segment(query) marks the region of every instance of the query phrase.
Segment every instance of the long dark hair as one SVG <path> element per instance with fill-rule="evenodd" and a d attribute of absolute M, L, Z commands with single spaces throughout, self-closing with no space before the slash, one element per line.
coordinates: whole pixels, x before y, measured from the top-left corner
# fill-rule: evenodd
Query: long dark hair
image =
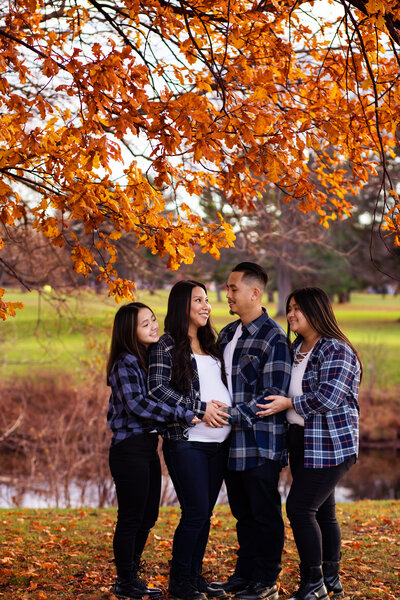
<path fill-rule="evenodd" d="M 107 385 L 113 365 L 121 354 L 126 353 L 132 354 L 137 357 L 142 368 L 147 372 L 147 348 L 139 341 L 137 336 L 138 314 L 140 309 L 146 308 L 154 314 L 152 310 L 145 304 L 138 302 L 132 302 L 119 308 L 114 318 L 109 354 L 106 371 L 107 375 Z"/>
<path fill-rule="evenodd" d="M 289 304 L 292 297 L 309 323 L 318 334 L 325 337 L 337 339 L 347 344 L 355 353 L 359 362 L 362 376 L 362 364 L 358 352 L 345 335 L 340 328 L 335 317 L 330 299 L 323 289 L 315 287 L 298 288 L 290 293 L 286 302 L 286 315 L 289 311 Z M 291 342 L 290 337 L 291 331 L 289 321 L 287 327 L 287 336 L 290 345 Z M 302 335 L 296 335 L 298 339 L 303 340 Z"/>
<path fill-rule="evenodd" d="M 195 287 L 200 287 L 207 293 L 206 287 L 202 283 L 192 280 L 183 280 L 178 282 L 172 287 L 169 295 L 167 313 L 165 319 L 165 331 L 169 333 L 174 341 L 174 352 L 172 366 L 172 373 L 170 385 L 180 393 L 187 393 L 190 389 L 190 385 L 194 375 L 193 367 L 191 359 L 191 348 L 188 334 L 190 319 L 190 311 L 192 291 Z M 219 359 L 221 363 L 222 379 L 226 385 L 226 378 L 223 357 L 216 343 L 216 332 L 209 319 L 205 326 L 199 327 L 197 333 L 198 339 L 202 349 L 206 353 Z"/>

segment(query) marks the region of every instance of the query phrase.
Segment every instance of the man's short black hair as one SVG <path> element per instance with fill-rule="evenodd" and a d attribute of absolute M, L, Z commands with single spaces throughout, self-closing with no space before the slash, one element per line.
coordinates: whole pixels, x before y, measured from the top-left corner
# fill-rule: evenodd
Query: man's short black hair
<path fill-rule="evenodd" d="M 235 266 L 232 270 L 232 272 L 242 272 L 244 280 L 252 281 L 257 281 L 261 288 L 261 290 L 264 290 L 267 284 L 268 280 L 268 275 L 264 268 L 256 263 L 250 262 L 242 262 Z"/>

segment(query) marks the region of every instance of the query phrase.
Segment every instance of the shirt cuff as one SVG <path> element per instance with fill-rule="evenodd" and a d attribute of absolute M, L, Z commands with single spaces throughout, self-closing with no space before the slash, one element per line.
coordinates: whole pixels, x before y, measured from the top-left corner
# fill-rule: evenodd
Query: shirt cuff
<path fill-rule="evenodd" d="M 207 403 L 205 402 L 200 402 L 200 408 L 196 411 L 196 415 L 200 420 L 205 415 L 206 411 Z"/>
<path fill-rule="evenodd" d="M 192 410 L 187 410 L 185 416 L 185 422 L 189 425 L 190 425 L 196 415 L 195 414 Z"/>

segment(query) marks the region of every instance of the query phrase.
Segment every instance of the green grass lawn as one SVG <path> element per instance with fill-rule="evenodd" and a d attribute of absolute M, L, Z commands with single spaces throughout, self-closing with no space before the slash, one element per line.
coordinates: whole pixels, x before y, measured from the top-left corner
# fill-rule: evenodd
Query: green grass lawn
<path fill-rule="evenodd" d="M 118 307 L 113 299 L 86 290 L 67 296 L 57 297 L 51 294 L 25 293 L 10 291 L 5 294 L 5 300 L 23 300 L 25 308 L 2 324 L 2 332 L 0 348 L 0 376 L 7 378 L 26 375 L 42 370 L 69 371 L 81 377 L 84 361 L 96 353 L 105 356 L 113 315 Z M 353 294 L 351 302 L 343 305 L 335 304 L 334 309 L 339 322 L 345 332 L 361 353 L 365 370 L 365 385 L 369 386 L 372 379 L 381 388 L 400 383 L 399 359 L 400 355 L 400 297 L 366 294 Z M 137 292 L 137 299 L 150 305 L 163 325 L 168 296 L 168 290 L 161 290 L 152 295 L 141 291 Z M 225 298 L 217 302 L 215 292 L 210 292 L 213 322 L 218 330 L 235 317 L 229 315 Z M 276 312 L 276 302 L 266 305 L 272 317 Z M 278 318 L 279 323 L 285 328 L 287 323 L 284 318 Z"/>
<path fill-rule="evenodd" d="M 115 578 L 112 550 L 112 538 L 116 515 L 116 509 L 50 510 L 2 509 L 0 513 L 0 540 L 2 548 L 0 559 L 0 598 L 6 600 L 114 600 L 110 590 Z M 342 530 L 342 566 L 341 571 L 346 600 L 399 600 L 400 552 L 400 501 L 363 501 L 338 505 L 338 517 Z M 214 513 L 204 565 L 204 573 L 211 580 L 224 579 L 233 572 L 236 556 L 235 522 L 227 506 L 216 506 Z M 145 576 L 153 584 L 166 589 L 168 581 L 168 562 L 171 556 L 173 534 L 179 519 L 179 509 L 175 507 L 161 507 L 159 520 L 151 533 L 143 557 L 147 563 Z M 291 530 L 286 520 L 286 537 L 282 563 L 283 570 L 279 578 L 279 598 L 286 599 L 298 586 L 298 557 Z"/>

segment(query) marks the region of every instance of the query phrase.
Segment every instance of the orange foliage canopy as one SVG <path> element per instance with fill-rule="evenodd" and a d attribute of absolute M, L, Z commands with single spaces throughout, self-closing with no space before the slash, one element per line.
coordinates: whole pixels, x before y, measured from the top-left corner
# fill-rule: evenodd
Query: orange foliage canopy
<path fill-rule="evenodd" d="M 95 269 L 118 300 L 132 296 L 134 283 L 117 277 L 115 241 L 126 232 L 135 232 L 139 244 L 167 258 L 170 269 L 193 260 L 196 245 L 218 258 L 219 248 L 233 245 L 234 233 L 220 214 L 218 223 L 206 224 L 187 204 L 188 195 L 199 195 L 204 186 L 217 186 L 236 210 L 251 210 L 266 185 L 274 184 L 303 211 L 317 211 L 322 224 L 351 213 L 349 200 L 381 163 L 383 188 L 382 224 L 400 240 L 399 199 L 385 171 L 385 159 L 395 148 L 400 98 L 397 24 L 400 16 L 397 0 L 376 0 L 348 2 L 290 2 L 286 0 L 121 0 L 117 2 L 94 0 L 78 3 L 73 0 L 0 0 L 1 21 L 0 36 L 0 222 L 11 228 L 23 219 L 57 245 L 70 244 L 74 269 L 84 275 Z M 92 243 L 82 244 L 71 223 L 81 222 Z M 175 199 L 175 217 L 165 212 L 165 197 Z M 1 305 L 0 316 L 8 313 Z"/>

